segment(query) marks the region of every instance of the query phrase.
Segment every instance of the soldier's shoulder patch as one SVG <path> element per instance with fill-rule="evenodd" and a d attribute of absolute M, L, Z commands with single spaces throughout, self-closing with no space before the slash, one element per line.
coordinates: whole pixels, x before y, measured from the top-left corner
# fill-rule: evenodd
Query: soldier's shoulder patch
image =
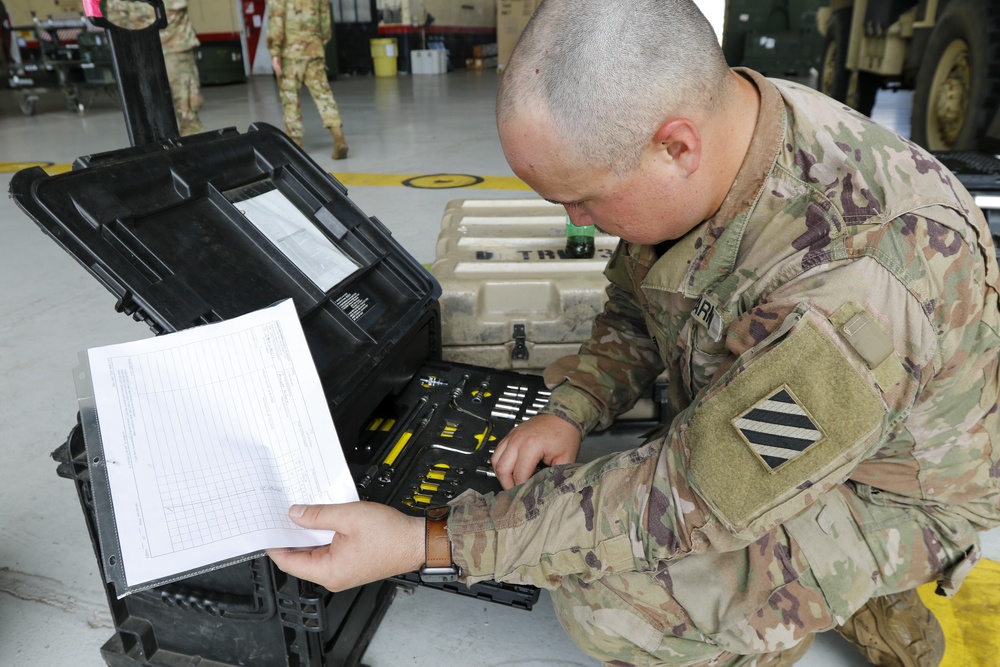
<path fill-rule="evenodd" d="M 690 467 L 692 484 L 720 520 L 733 534 L 754 537 L 773 522 L 801 511 L 815 495 L 840 482 L 873 442 L 885 414 L 885 405 L 870 375 L 861 371 L 837 343 L 824 316 L 806 309 L 788 334 L 775 342 L 764 342 L 744 364 L 735 363 L 726 382 L 699 402 L 684 436 L 690 451 Z"/>
<path fill-rule="evenodd" d="M 731 421 L 742 438 L 769 472 L 773 472 L 802 454 L 824 438 L 824 433 L 787 386 L 783 384 L 765 398 Z"/>

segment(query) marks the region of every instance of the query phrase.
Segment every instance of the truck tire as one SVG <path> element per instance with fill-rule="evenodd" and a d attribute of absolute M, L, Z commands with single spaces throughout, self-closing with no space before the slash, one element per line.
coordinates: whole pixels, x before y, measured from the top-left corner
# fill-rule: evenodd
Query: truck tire
<path fill-rule="evenodd" d="M 939 16 L 930 38 L 916 78 L 911 116 L 911 139 L 931 151 L 975 150 L 1000 103 L 1000 9 L 993 0 L 953 0 Z"/>
<path fill-rule="evenodd" d="M 866 115 L 871 114 L 879 86 L 879 76 L 866 72 L 859 72 L 853 85 L 846 64 L 852 18 L 852 7 L 834 11 L 826 27 L 819 74 L 819 90 L 830 97 L 846 104 Z"/>

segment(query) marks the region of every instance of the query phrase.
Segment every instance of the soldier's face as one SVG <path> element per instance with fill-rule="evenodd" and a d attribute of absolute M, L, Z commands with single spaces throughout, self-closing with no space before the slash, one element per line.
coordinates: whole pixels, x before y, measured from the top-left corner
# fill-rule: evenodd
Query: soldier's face
<path fill-rule="evenodd" d="M 572 148 L 559 139 L 543 113 L 500 127 L 501 144 L 508 162 L 515 173 L 538 194 L 549 201 L 563 205 L 575 226 L 595 225 L 603 231 L 634 243 L 653 244 L 681 237 L 704 218 L 699 206 L 692 204 L 700 200 L 700 195 L 678 179 L 671 164 L 659 152 L 652 149 L 643 154 L 638 167 L 625 175 L 617 175 L 603 167 L 582 162 Z"/>

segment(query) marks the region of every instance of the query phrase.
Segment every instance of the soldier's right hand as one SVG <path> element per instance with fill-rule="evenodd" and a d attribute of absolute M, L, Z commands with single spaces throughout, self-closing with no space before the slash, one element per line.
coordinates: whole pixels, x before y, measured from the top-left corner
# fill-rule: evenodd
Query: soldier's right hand
<path fill-rule="evenodd" d="M 491 460 L 497 478 L 505 489 L 524 482 L 534 474 L 539 463 L 550 465 L 557 465 L 575 462 L 580 450 L 581 436 L 574 426 L 554 415 L 542 414 L 522 423 L 505 437 L 497 446 Z"/>
<path fill-rule="evenodd" d="M 274 71 L 276 75 L 280 77 L 282 75 L 282 71 L 281 60 L 280 56 L 272 56 L 271 63 Z"/>
<path fill-rule="evenodd" d="M 368 502 L 351 502 L 334 505 L 294 505 L 289 512 L 290 519 L 304 528 L 336 531 L 330 544 L 309 550 L 268 549 L 267 553 L 278 568 L 294 576 L 317 583 L 332 591 L 337 592 L 418 569 L 425 561 L 425 522 L 423 517 L 408 516 L 397 510 L 381 504 Z"/>

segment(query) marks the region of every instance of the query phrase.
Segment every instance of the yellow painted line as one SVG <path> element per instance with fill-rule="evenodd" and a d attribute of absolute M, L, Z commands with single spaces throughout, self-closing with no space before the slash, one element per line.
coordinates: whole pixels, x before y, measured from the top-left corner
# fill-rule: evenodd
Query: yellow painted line
<path fill-rule="evenodd" d="M 934 614 L 942 626 L 946 641 L 946 651 L 940 667 L 964 667 L 997 665 L 1000 659 L 1000 597 L 997 593 L 1000 588 L 1000 564 L 983 558 L 969 574 L 957 594 L 951 599 L 934 594 L 936 584 L 932 583 L 919 587 L 918 593 L 925 604 Z"/>
<path fill-rule="evenodd" d="M 377 186 L 382 187 L 406 187 L 414 189 L 462 189 L 530 191 L 529 187 L 517 177 L 509 176 L 484 176 L 472 174 L 388 174 L 341 172 L 332 172 L 333 176 L 347 187 Z M 69 163 L 55 163 L 42 161 L 32 162 L 0 162 L 0 173 L 12 173 L 35 166 L 43 168 L 46 173 L 53 175 L 70 171 L 73 166 Z"/>
<path fill-rule="evenodd" d="M 41 167 L 48 175 L 53 175 L 70 171 L 73 165 L 67 163 L 54 163 L 41 161 L 35 162 L 6 162 L 0 161 L 0 173 L 15 173 L 19 171 L 33 167 Z"/>
<path fill-rule="evenodd" d="M 477 189 L 530 191 L 529 187 L 517 177 L 493 176 L 485 176 L 466 174 L 382 174 L 339 172 L 332 172 L 333 176 L 346 186 L 399 186 L 420 189 Z"/>

